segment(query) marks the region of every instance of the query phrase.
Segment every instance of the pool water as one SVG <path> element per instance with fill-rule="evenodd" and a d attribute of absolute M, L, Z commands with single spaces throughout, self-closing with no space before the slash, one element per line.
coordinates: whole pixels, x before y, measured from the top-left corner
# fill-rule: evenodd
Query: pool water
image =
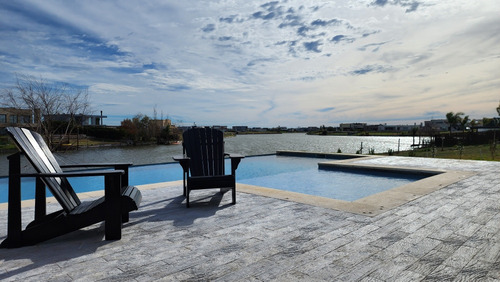
<path fill-rule="evenodd" d="M 347 201 L 353 201 L 381 192 L 407 184 L 424 178 L 428 176 L 419 174 L 392 172 L 355 169 L 318 169 L 318 163 L 332 160 L 321 158 L 289 157 L 288 156 L 265 156 L 267 157 L 251 158 L 245 159 L 245 169 L 242 168 L 241 175 L 237 173 L 237 182 L 240 183 L 253 185 L 330 198 Z"/>
<path fill-rule="evenodd" d="M 300 157 L 273 155 L 249 157 L 242 160 L 238 168 L 236 175 L 238 183 L 260 186 L 348 201 L 354 201 L 361 198 L 413 182 L 426 177 L 425 175 L 394 173 L 396 172 L 381 172 L 362 170 L 318 169 L 318 163 L 331 160 L 323 158 Z M 129 173 L 130 185 L 137 185 L 182 180 L 182 169 L 178 163 L 167 163 L 154 165 L 134 166 L 130 168 Z M 78 193 L 92 191 L 103 190 L 104 177 L 87 177 L 85 178 L 69 178 L 70 183 Z M 33 178 L 28 178 L 22 180 L 22 200 L 33 199 L 35 192 L 35 182 Z M 0 203 L 8 201 L 8 177 L 0 178 Z M 230 164 L 229 159 L 226 164 L 226 171 L 230 174 Z"/>

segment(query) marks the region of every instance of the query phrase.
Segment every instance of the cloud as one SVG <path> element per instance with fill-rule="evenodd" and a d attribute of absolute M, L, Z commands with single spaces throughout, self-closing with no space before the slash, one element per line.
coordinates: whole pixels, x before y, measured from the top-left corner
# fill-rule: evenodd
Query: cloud
<path fill-rule="evenodd" d="M 357 69 L 351 72 L 352 75 L 364 75 L 370 73 L 384 73 L 389 71 L 391 69 L 389 68 L 377 65 L 368 65 L 358 69 Z"/>
<path fill-rule="evenodd" d="M 308 42 L 304 42 L 303 44 L 307 51 L 311 51 L 314 52 L 319 53 L 322 51 L 318 48 L 323 44 L 318 40 L 316 41 Z"/>
<path fill-rule="evenodd" d="M 229 36 L 221 36 L 223 37 L 219 37 L 218 40 L 221 41 L 229 41 L 233 39 L 233 37 Z"/>
<path fill-rule="evenodd" d="M 252 14 L 253 17 L 258 19 L 267 20 L 273 19 L 276 15 L 274 12 L 265 13 L 265 12 L 260 11 Z"/>
<path fill-rule="evenodd" d="M 386 5 L 388 2 L 388 0 L 377 0 L 373 2 L 372 5 L 382 6 L 382 7 Z"/>
<path fill-rule="evenodd" d="M 202 31 L 207 33 L 211 32 L 215 30 L 215 25 L 213 24 L 207 24 L 206 26 L 202 28 Z"/>
<path fill-rule="evenodd" d="M 409 7 L 410 8 L 406 9 L 406 13 L 412 12 L 416 11 L 420 4 L 419 2 L 413 2 L 409 4 Z"/>
<path fill-rule="evenodd" d="M 269 100 L 268 103 L 268 107 L 261 112 L 261 114 L 266 114 L 273 111 L 276 107 L 277 106 L 275 102 L 273 100 Z"/>
<path fill-rule="evenodd" d="M 373 43 L 364 45 L 359 47 L 358 49 L 362 51 L 366 51 L 367 49 L 371 49 L 372 52 L 376 52 L 379 51 L 380 47 L 386 44 L 388 42 L 381 42 L 379 43 Z M 372 48 L 373 47 L 375 48 Z"/>
<path fill-rule="evenodd" d="M 303 24 L 303 20 L 301 16 L 294 13 L 293 10 L 288 12 L 290 14 L 287 14 L 283 20 L 283 22 L 279 24 L 279 28 L 291 27 L 295 27 Z"/>
<path fill-rule="evenodd" d="M 415 12 L 420 5 L 422 3 L 417 1 L 411 0 L 395 0 L 390 2 L 387 0 L 375 0 L 375 1 L 371 3 L 372 4 L 370 5 L 383 7 L 389 4 L 390 5 L 400 6 L 406 8 L 404 7 L 408 7 L 405 11 L 406 13 Z"/>
<path fill-rule="evenodd" d="M 280 17 L 284 12 L 282 6 L 278 6 L 279 2 L 277 1 L 272 1 L 274 2 L 269 2 L 261 5 L 260 7 L 264 9 L 264 11 L 253 12 L 252 16 L 253 18 L 265 20 L 269 20 Z"/>
<path fill-rule="evenodd" d="M 253 60 L 247 64 L 248 67 L 252 67 L 257 65 L 266 63 L 274 61 L 273 59 L 269 58 L 259 58 L 261 59 L 257 59 Z"/>
<path fill-rule="evenodd" d="M 178 84 L 174 84 L 172 85 L 167 85 L 169 86 L 165 89 L 168 91 L 175 92 L 183 91 L 191 89 L 189 86 L 185 85 Z"/>
<path fill-rule="evenodd" d="M 316 110 L 319 112 L 329 112 L 334 110 L 336 108 L 334 107 L 329 107 L 320 109 Z"/>
<path fill-rule="evenodd" d="M 120 92 L 126 92 L 130 93 L 131 92 L 136 93 L 140 93 L 141 91 L 140 89 L 126 85 L 115 84 L 105 83 L 92 84 L 89 90 L 99 93 Z"/>
<path fill-rule="evenodd" d="M 222 22 L 229 23 L 233 23 L 235 20 L 237 16 L 238 15 L 229 15 L 231 16 L 223 17 L 219 18 L 219 21 Z"/>
<path fill-rule="evenodd" d="M 311 22 L 311 26 L 319 26 L 323 27 L 333 25 L 338 25 L 343 22 L 340 20 L 335 19 L 329 20 L 324 20 L 318 19 Z"/>
<path fill-rule="evenodd" d="M 93 106 L 109 116 L 125 116 L 139 112 L 147 114 L 155 104 L 163 111 L 186 120 L 206 124 L 248 124 L 258 126 L 276 126 L 277 121 L 284 126 L 306 126 L 325 123 L 325 112 L 331 122 L 358 120 L 390 120 L 419 117 L 426 112 L 440 112 L 446 109 L 486 116 L 496 115 L 500 82 L 497 76 L 500 60 L 498 53 L 500 38 L 498 31 L 500 7 L 489 0 L 470 1 L 464 0 L 426 2 L 417 0 L 389 0 L 351 1 L 348 5 L 340 1 L 311 2 L 294 0 L 272 1 L 213 1 L 208 5 L 201 1 L 170 1 L 150 0 L 146 4 L 129 1 L 108 1 L 82 2 L 48 0 L 30 2 L 0 1 L 0 87 L 10 87 L 15 80 L 15 72 L 89 88 L 94 97 Z M 367 109 L 375 103 L 377 108 Z"/>
<path fill-rule="evenodd" d="M 344 35 L 336 35 L 330 40 L 336 44 L 341 42 L 343 41 L 349 43 L 351 43 L 355 41 L 355 39 L 354 38 L 350 38 Z"/>
<path fill-rule="evenodd" d="M 301 36 L 307 36 L 307 32 L 310 30 L 309 27 L 302 25 L 304 26 L 300 26 L 297 30 L 297 34 Z"/>

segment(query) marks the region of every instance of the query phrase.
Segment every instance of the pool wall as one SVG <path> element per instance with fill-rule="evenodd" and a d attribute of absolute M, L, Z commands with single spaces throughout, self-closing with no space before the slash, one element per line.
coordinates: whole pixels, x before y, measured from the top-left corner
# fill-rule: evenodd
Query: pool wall
<path fill-rule="evenodd" d="M 278 151 L 277 150 L 276 155 L 287 156 L 304 157 L 323 158 L 327 159 L 344 160 L 349 160 L 357 158 L 364 158 L 368 157 L 365 155 L 355 154 L 333 153 L 308 152 L 304 151 Z"/>

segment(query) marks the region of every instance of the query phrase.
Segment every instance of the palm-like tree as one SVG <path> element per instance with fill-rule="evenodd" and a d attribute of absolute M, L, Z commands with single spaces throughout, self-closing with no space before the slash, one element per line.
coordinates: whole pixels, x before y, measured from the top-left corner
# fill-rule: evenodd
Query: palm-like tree
<path fill-rule="evenodd" d="M 452 128 L 456 126 L 459 122 L 460 124 L 462 119 L 461 116 L 465 114 L 461 112 L 454 113 L 452 112 L 450 112 L 446 114 L 446 116 L 449 126 L 450 136 L 452 132 Z M 468 120 L 468 115 L 467 118 Z"/>

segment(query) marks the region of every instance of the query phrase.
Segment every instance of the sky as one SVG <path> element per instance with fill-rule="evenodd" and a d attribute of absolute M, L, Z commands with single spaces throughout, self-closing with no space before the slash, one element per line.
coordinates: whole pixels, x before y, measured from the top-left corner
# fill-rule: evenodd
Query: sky
<path fill-rule="evenodd" d="M 344 0 L 330 1 L 308 0 L 251 1 L 243 0 L 204 1 L 150 0 L 145 1 L 101 0 L 72 1 L 60 0 L 18 1 L 0 0 L 0 89 L 11 87 L 20 73 L 53 82 L 62 82 L 88 89 L 94 113 L 107 115 L 104 124 L 119 125 L 121 120 L 140 114 L 170 119 L 177 125 L 213 125 L 267 127 L 337 126 L 341 123 L 356 122 L 398 124 L 411 124 L 433 119 L 444 119 L 447 112 L 463 112 L 472 118 L 495 117 L 500 100 L 500 5 L 497 0 Z"/>

